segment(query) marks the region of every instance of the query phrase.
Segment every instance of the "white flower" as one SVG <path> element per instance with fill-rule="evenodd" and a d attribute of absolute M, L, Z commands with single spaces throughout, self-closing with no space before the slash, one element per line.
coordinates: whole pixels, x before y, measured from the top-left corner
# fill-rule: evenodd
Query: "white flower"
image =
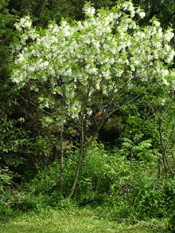
<path fill-rule="evenodd" d="M 97 69 L 94 67 L 90 69 L 89 70 L 88 72 L 92 74 L 97 74 Z"/>
<path fill-rule="evenodd" d="M 166 57 L 166 62 L 169 63 L 172 61 L 175 55 L 175 51 L 173 49 L 168 55 L 167 59 Z"/>
<path fill-rule="evenodd" d="M 32 24 L 31 21 L 27 21 L 24 23 L 24 27 L 29 28 L 30 28 Z"/>
<path fill-rule="evenodd" d="M 141 38 L 145 38 L 145 36 L 146 36 L 144 32 L 137 31 L 139 32 L 136 33 L 136 36 Z"/>
<path fill-rule="evenodd" d="M 167 70 L 161 70 L 161 73 L 163 77 L 167 76 L 169 73 L 169 71 Z"/>
<path fill-rule="evenodd" d="M 104 76 L 106 80 L 109 80 L 111 78 L 109 70 L 107 71 L 102 71 L 102 75 Z"/>
<path fill-rule="evenodd" d="M 18 58 L 17 63 L 21 63 L 24 62 L 25 58 L 23 53 L 19 54 Z"/>
<path fill-rule="evenodd" d="M 86 16 L 92 17 L 95 13 L 95 8 L 85 5 L 85 7 L 83 8 L 85 15 L 88 15 Z"/>
<path fill-rule="evenodd" d="M 96 86 L 96 87 L 99 91 L 100 87 L 100 83 L 97 83 Z"/>
<path fill-rule="evenodd" d="M 67 23 L 66 21 L 62 21 L 61 24 L 62 27 L 64 27 L 68 24 Z"/>
<path fill-rule="evenodd" d="M 71 68 L 69 68 L 65 73 L 65 75 L 70 76 L 71 76 L 72 72 Z"/>
<path fill-rule="evenodd" d="M 16 30 L 21 31 L 22 29 L 19 23 L 15 23 L 14 25 L 16 29 Z"/>
<path fill-rule="evenodd" d="M 141 62 L 138 60 L 134 60 L 134 64 L 137 65 Z"/>
<path fill-rule="evenodd" d="M 70 28 L 71 27 L 67 26 L 63 28 L 62 31 L 63 35 L 66 37 L 71 35 Z"/>
<path fill-rule="evenodd" d="M 162 79 L 164 84 L 167 86 L 169 85 L 168 81 L 167 80 L 163 78 L 164 79 Z"/>
<path fill-rule="evenodd" d="M 153 22 L 156 27 L 159 27 L 160 26 L 160 22 L 156 20 Z"/>
<path fill-rule="evenodd" d="M 156 34 L 158 38 L 161 38 L 163 36 L 162 29 L 163 28 L 159 28 Z"/>
<path fill-rule="evenodd" d="M 140 18 L 144 18 L 145 16 L 145 12 L 141 11 L 140 12 L 140 8 L 137 12 L 140 17 Z"/>
<path fill-rule="evenodd" d="M 165 101 L 166 103 L 165 99 L 162 99 L 162 103 L 161 103 L 164 107 Z"/>
<path fill-rule="evenodd" d="M 171 48 L 170 47 L 168 44 L 165 44 L 165 48 L 166 52 L 169 52 Z"/>
<path fill-rule="evenodd" d="M 155 77 L 155 85 L 170 85 L 168 74 L 173 79 L 171 68 L 166 63 L 172 62 L 175 54 L 169 42 L 174 35 L 171 29 L 163 32 L 158 21 L 153 20 L 152 25 L 141 27 L 137 24 L 137 20 L 132 18 L 137 13 L 141 18 L 145 18 L 145 13 L 141 10 L 135 10 L 131 2 L 126 2 L 120 5 L 119 9 L 106 10 L 102 9 L 96 18 L 95 13 L 95 9 L 87 4 L 84 8 L 85 15 L 89 17 L 83 21 L 70 24 L 65 21 L 62 22 L 60 26 L 53 24 L 43 31 L 39 31 L 31 28 L 31 22 L 29 17 L 22 18 L 19 23 L 15 25 L 17 29 L 22 31 L 20 38 L 20 45 L 19 49 L 14 51 L 18 54 L 16 57 L 12 79 L 20 89 L 31 80 L 30 85 L 34 87 L 41 85 L 45 88 L 44 82 L 50 83 L 49 93 L 49 97 L 58 94 L 63 97 L 63 91 L 59 81 L 61 78 L 65 84 L 65 107 L 67 116 L 71 118 L 78 118 L 82 105 L 80 101 L 84 98 L 78 98 L 79 90 L 81 90 L 81 95 L 87 96 L 87 104 L 91 102 L 98 89 L 104 94 L 114 93 L 116 86 L 121 84 L 126 83 L 126 89 L 131 88 L 136 76 L 147 83 L 147 70 L 149 73 L 150 77 Z M 48 101 L 43 101 L 42 106 L 52 108 L 54 104 L 48 96 Z M 34 42 L 25 43 L 28 38 L 33 38 Z M 148 70 L 147 63 L 149 66 L 149 72 Z"/>
<path fill-rule="evenodd" d="M 139 14 L 141 18 L 144 18 L 145 16 L 145 12 L 142 12 Z"/>
<path fill-rule="evenodd" d="M 168 41 L 168 42 L 174 37 L 174 33 L 172 33 L 171 29 L 169 30 L 167 30 L 164 36 L 166 41 Z"/>
<path fill-rule="evenodd" d="M 27 16 L 23 18 L 20 20 L 21 27 L 25 28 L 29 28 L 27 29 L 31 28 L 32 24 L 31 19 L 30 21 L 30 17 Z"/>
<path fill-rule="evenodd" d="M 45 63 L 44 61 L 43 65 L 42 63 L 43 67 L 48 67 L 49 63 L 47 60 Z"/>
<path fill-rule="evenodd" d="M 154 46 L 157 48 L 161 48 L 162 45 L 160 41 L 158 41 L 154 43 Z"/>

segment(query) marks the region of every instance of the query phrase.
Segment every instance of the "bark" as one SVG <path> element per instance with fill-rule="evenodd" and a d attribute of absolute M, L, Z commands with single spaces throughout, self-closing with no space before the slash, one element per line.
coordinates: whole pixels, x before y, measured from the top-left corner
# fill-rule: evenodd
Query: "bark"
<path fill-rule="evenodd" d="M 85 137 L 84 132 L 84 124 L 83 119 L 82 117 L 81 132 L 81 144 L 79 156 L 77 167 L 74 179 L 73 184 L 71 188 L 70 193 L 68 196 L 68 198 L 71 198 L 75 190 L 79 175 L 81 167 L 82 167 L 83 160 L 83 156 L 84 142 Z"/>
<path fill-rule="evenodd" d="M 61 138 L 61 149 L 60 164 L 60 194 L 62 197 L 63 187 L 63 171 L 64 159 L 64 155 L 63 140 L 63 126 L 61 129 L 61 134 L 60 132 Z"/>
<path fill-rule="evenodd" d="M 161 159 L 162 158 L 158 157 L 158 173 L 157 176 L 159 180 L 161 177 Z"/>
<path fill-rule="evenodd" d="M 85 159 L 90 147 L 91 146 L 96 134 L 98 133 L 98 129 L 95 135 L 90 137 L 89 140 L 90 141 L 85 142 L 84 124 L 84 120 L 82 118 L 81 131 L 81 144 L 79 156 L 78 161 L 77 167 L 74 179 L 73 184 L 70 191 L 69 196 L 68 194 L 67 198 L 71 198 L 73 195 L 75 191 L 76 186 L 78 181 L 78 179 L 80 172 L 84 159 Z"/>
<path fill-rule="evenodd" d="M 61 146 L 60 161 L 60 194 L 62 197 L 63 189 L 63 182 L 64 176 L 63 178 L 64 162 L 64 150 L 63 139 L 64 123 L 62 123 L 61 128 L 60 134 Z M 65 93 L 65 86 L 63 83 L 62 87 L 63 93 L 62 106 L 65 106 L 65 98 L 66 100 Z"/>
<path fill-rule="evenodd" d="M 82 164 L 83 160 L 82 162 L 82 155 L 79 155 L 78 165 L 77 166 L 76 173 L 74 179 L 73 184 L 71 188 L 70 192 L 67 198 L 71 198 L 74 193 L 77 183 L 80 171 Z"/>
<path fill-rule="evenodd" d="M 168 167 L 171 174 L 172 175 L 174 176 L 174 173 L 170 164 L 169 163 L 167 156 L 167 153 L 163 138 L 162 129 L 162 121 L 163 120 L 159 119 L 159 131 L 160 143 L 162 152 L 162 156 L 163 162 L 165 173 L 167 173 L 167 167 Z"/>

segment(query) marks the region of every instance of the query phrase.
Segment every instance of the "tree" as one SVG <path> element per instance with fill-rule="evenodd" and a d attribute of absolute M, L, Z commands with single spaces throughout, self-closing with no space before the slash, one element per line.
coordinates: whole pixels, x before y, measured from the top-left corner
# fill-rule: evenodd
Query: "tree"
<path fill-rule="evenodd" d="M 122 105 L 138 98 L 142 95 L 146 95 L 150 98 L 158 98 L 150 93 L 150 89 L 161 89 L 163 93 L 169 94 L 173 85 L 175 73 L 172 67 L 172 62 L 175 54 L 170 42 L 174 35 L 170 28 L 163 32 L 159 22 L 154 18 L 151 20 L 150 25 L 142 28 L 136 23 L 139 16 L 142 18 L 146 15 L 140 8 L 135 8 L 131 2 L 123 2 L 110 10 L 101 9 L 96 12 L 94 8 L 89 4 L 84 5 L 85 21 L 74 21 L 71 24 L 63 20 L 59 26 L 54 23 L 50 24 L 47 29 L 42 29 L 38 30 L 32 27 L 32 23 L 29 17 L 24 17 L 16 25 L 20 39 L 19 43 L 16 47 L 14 65 L 12 79 L 17 89 L 29 88 L 32 93 L 38 93 L 38 99 L 37 106 L 45 112 L 43 119 L 43 123 L 47 126 L 54 124 L 62 135 L 64 127 L 75 127 L 79 130 L 81 135 L 80 152 L 74 181 L 69 196 L 70 198 L 74 193 L 80 171 L 84 160 L 93 141 L 97 135 L 100 129 Z M 129 100 L 125 96 L 125 91 L 137 87 L 136 96 Z M 93 129 L 89 138 L 88 133 L 89 129 Z M 163 98 L 161 101 L 166 102 Z"/>
<path fill-rule="evenodd" d="M 141 0 L 143 1 L 134 0 L 133 3 L 139 5 L 145 10 L 146 14 L 145 20 L 144 18 L 145 23 L 148 23 L 151 18 L 156 16 L 160 21 L 163 27 L 166 27 L 172 24 L 174 29 L 174 22 L 175 12 L 174 1 L 172 0 L 169 1 L 167 5 L 167 2 L 164 0 Z"/>

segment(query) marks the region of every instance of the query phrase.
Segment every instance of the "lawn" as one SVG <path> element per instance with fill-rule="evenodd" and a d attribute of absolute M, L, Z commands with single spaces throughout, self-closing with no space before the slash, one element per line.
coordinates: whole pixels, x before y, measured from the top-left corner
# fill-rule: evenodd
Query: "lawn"
<path fill-rule="evenodd" d="M 126 221 L 122 223 L 118 221 L 110 221 L 110 220 L 98 217 L 98 214 L 92 210 L 88 209 L 79 209 L 81 210 L 67 211 L 61 211 L 53 210 L 45 211 L 41 213 L 36 213 L 32 212 L 3 221 L 0 222 L 0 233 L 119 233 L 117 232 L 124 233 L 145 233 L 149 232 L 156 233 L 167 233 L 166 221 L 158 221 L 154 220 L 147 222 L 138 222 L 133 225 L 127 222 Z"/>

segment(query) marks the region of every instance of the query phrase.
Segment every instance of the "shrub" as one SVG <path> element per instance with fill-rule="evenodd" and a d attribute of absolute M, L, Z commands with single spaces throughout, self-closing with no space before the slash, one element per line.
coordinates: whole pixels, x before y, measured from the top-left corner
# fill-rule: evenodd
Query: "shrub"
<path fill-rule="evenodd" d="M 175 212 L 174 210 L 169 219 L 169 226 L 170 232 L 174 233 L 175 231 Z"/>
<path fill-rule="evenodd" d="M 17 203 L 17 207 L 24 210 L 37 209 L 46 209 L 50 207 L 60 209 L 73 208 L 77 205 L 81 205 L 102 206 L 103 211 L 102 212 L 113 218 L 134 218 L 138 219 L 153 218 L 167 217 L 167 211 L 171 208 L 174 199 L 173 198 L 174 187 L 170 181 L 163 182 L 156 177 L 155 173 L 151 171 L 152 168 L 140 161 L 133 160 L 131 161 L 124 156 L 120 150 L 116 150 L 106 151 L 103 145 L 101 144 L 94 143 L 88 153 L 83 165 L 78 182 L 77 187 L 72 200 L 63 199 L 68 195 L 75 172 L 76 166 L 76 162 L 78 158 L 78 149 L 68 152 L 64 160 L 65 163 L 64 168 L 63 196 L 60 196 L 59 184 L 60 172 L 60 164 L 56 161 L 47 166 L 48 167 L 41 168 L 35 178 L 31 180 L 29 184 L 25 186 L 25 191 L 21 201 Z"/>
<path fill-rule="evenodd" d="M 12 175 L 7 167 L 5 168 L 1 168 L 0 171 L 0 214 L 4 215 L 5 214 L 9 214 L 11 212 L 12 202 L 13 197 L 15 193 L 13 192 L 11 180 L 12 179 Z"/>

